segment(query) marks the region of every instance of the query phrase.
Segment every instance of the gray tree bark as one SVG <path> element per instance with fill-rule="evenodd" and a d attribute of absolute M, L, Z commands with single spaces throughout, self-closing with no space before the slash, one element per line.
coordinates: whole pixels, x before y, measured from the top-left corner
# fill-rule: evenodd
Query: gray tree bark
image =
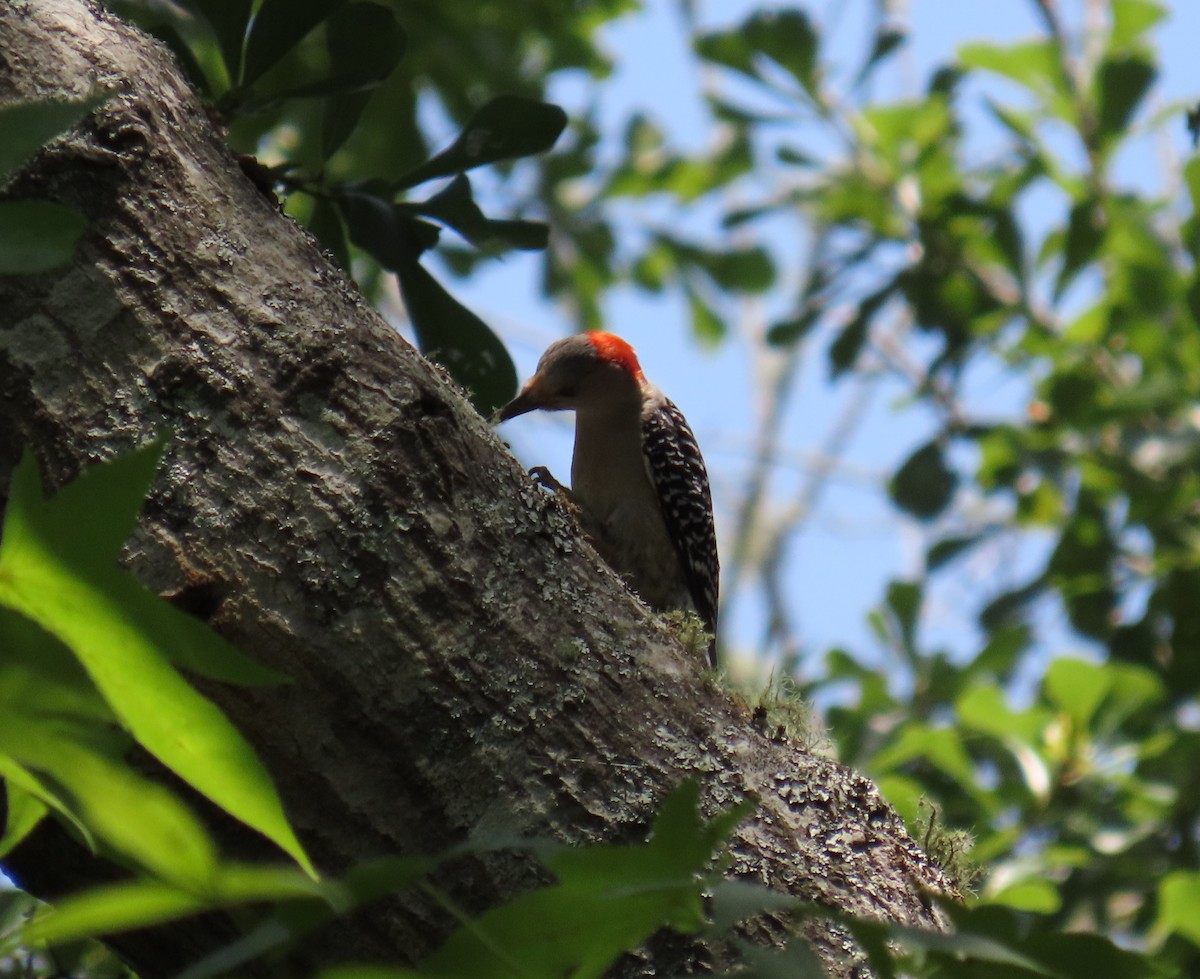
<path fill-rule="evenodd" d="M 333 873 L 381 853 L 436 853 L 476 830 L 500 828 L 576 841 L 642 839 L 659 802 L 685 776 L 699 775 L 709 812 L 754 797 L 759 807 L 734 836 L 729 872 L 834 908 L 935 929 L 945 924 L 927 896 L 949 887 L 867 779 L 757 729 L 745 707 L 701 677 L 702 656 L 690 657 L 605 568 L 556 501 L 536 488 L 471 406 L 369 306 L 311 239 L 247 181 L 165 49 L 85 0 L 10 0 L 0 5 L 0 101 L 111 91 L 111 99 L 74 133 L 43 151 L 5 193 L 73 203 L 90 223 L 69 269 L 0 283 L 0 486 L 5 486 L 23 446 L 32 446 L 56 487 L 88 466 L 170 431 L 170 450 L 125 559 L 141 581 L 191 608 L 240 648 L 294 680 L 266 691 L 205 687 L 259 750 L 281 791 L 289 816 L 319 867 Z M 413 962 L 436 946 L 451 924 L 417 899 L 401 896 L 370 906 L 298 951 L 303 966 L 349 960 Z M 67 847 L 65 836 L 47 825 L 17 851 L 10 865 L 27 888 L 50 898 L 116 872 Z M 122 937 L 115 944 L 144 977 L 170 974 L 232 935 L 228 922 L 208 918 Z M 537 873 L 525 863 L 497 858 L 455 865 L 446 884 L 471 909 L 485 908 L 529 886 Z M 860 969 L 840 929 L 809 922 L 803 931 L 836 976 Z M 702 961 L 685 943 L 663 940 L 631 960 L 627 969 L 665 972 Z M 218 823 L 221 841 L 234 853 L 253 852 L 257 843 Z"/>

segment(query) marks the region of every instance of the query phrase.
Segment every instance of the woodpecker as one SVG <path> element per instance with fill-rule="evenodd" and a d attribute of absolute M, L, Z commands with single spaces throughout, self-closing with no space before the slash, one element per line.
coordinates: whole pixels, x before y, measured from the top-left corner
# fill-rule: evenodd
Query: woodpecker
<path fill-rule="evenodd" d="M 633 348 L 623 339 L 604 331 L 589 331 L 554 342 L 543 354 L 534 373 L 515 399 L 496 413 L 500 422 L 534 410 L 575 410 L 576 416 L 570 495 L 581 511 L 581 522 L 601 555 L 647 604 L 656 610 L 693 609 L 712 636 L 716 636 L 719 566 L 710 489 L 706 468 L 694 435 L 680 410 L 645 377 Z M 708 649 L 709 664 L 715 666 L 715 637 Z"/>

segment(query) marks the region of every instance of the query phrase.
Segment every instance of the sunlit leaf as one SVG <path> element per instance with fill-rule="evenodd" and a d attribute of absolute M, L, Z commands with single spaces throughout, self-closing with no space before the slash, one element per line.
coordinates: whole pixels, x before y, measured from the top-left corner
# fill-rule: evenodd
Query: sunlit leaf
<path fill-rule="evenodd" d="M 312 867 L 286 819 L 270 778 L 252 749 L 218 709 L 183 680 L 170 665 L 156 626 L 128 610 L 128 574 L 114 566 L 121 531 L 132 524 L 162 449 L 154 444 L 94 470 L 50 501 L 43 498 L 37 467 L 28 455 L 14 473 L 0 550 L 0 602 L 32 619 L 72 649 L 123 724 L 144 747 L 185 780 L 234 816 L 269 837 L 311 873 Z M 176 633 L 201 647 L 221 642 L 198 623 L 177 612 Z"/>
<path fill-rule="evenodd" d="M 1155 926 L 1157 930 L 1166 933 L 1177 933 L 1188 939 L 1193 945 L 1200 946 L 1200 872 L 1182 869 L 1172 871 L 1165 876 L 1158 885 L 1158 916 Z"/>
<path fill-rule="evenodd" d="M 1074 659 L 1060 658 L 1051 663 L 1045 678 L 1046 693 L 1053 703 L 1068 713 L 1078 725 L 1086 728 L 1100 704 L 1111 688 L 1114 676 L 1103 666 Z"/>
<path fill-rule="evenodd" d="M 1025 87 L 1040 98 L 1052 113 L 1065 120 L 1071 121 L 1075 113 L 1071 82 L 1064 72 L 1061 54 L 1056 45 L 1051 39 L 1019 43 L 1008 47 L 990 44 L 968 44 L 961 47 L 958 53 L 959 60 L 965 67 L 993 71 Z"/>
<path fill-rule="evenodd" d="M 1110 0 L 1112 26 L 1111 35 L 1113 47 L 1120 49 L 1131 45 L 1166 16 L 1166 11 L 1162 5 L 1154 0 Z"/>

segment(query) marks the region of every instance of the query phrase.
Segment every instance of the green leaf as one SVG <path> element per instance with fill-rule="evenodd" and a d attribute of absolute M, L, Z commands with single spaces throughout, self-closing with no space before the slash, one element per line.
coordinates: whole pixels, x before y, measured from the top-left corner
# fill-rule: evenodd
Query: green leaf
<path fill-rule="evenodd" d="M 437 235 L 437 228 L 412 217 L 405 205 L 392 204 L 377 196 L 360 192 L 344 194 L 342 203 L 353 242 L 369 251 L 386 267 L 396 272 L 408 314 L 423 355 L 443 365 L 455 380 L 466 389 L 476 409 L 486 416 L 515 396 L 517 384 L 515 367 L 504 345 L 480 318 L 456 301 L 415 259 L 420 250 L 433 242 L 417 240 L 421 233 Z"/>
<path fill-rule="evenodd" d="M 1070 715 L 1077 725 L 1083 728 L 1088 727 L 1094 714 L 1112 687 L 1113 675 L 1107 667 L 1073 659 L 1059 658 L 1050 665 L 1045 678 L 1045 689 L 1050 701 Z"/>
<path fill-rule="evenodd" d="M 350 255 L 345 226 L 338 208 L 333 202 L 325 198 L 317 198 L 314 202 L 313 210 L 308 221 L 308 228 L 326 250 L 331 254 L 341 269 L 350 270 Z"/>
<path fill-rule="evenodd" d="M 1163 6 L 1154 0 L 1111 0 L 1110 6 L 1112 23 L 1111 38 L 1113 48 L 1124 49 L 1134 44 L 1144 33 L 1152 28 L 1166 16 L 1166 11 Z"/>
<path fill-rule="evenodd" d="M 169 768 L 236 818 L 269 837 L 312 874 L 312 867 L 285 817 L 271 781 L 251 747 L 214 705 L 195 691 L 171 667 L 159 642 L 161 622 L 149 622 L 126 602 L 132 591 L 127 574 L 113 566 L 120 543 L 133 521 L 162 448 L 156 443 L 95 470 L 49 501 L 43 498 L 38 470 L 30 455 L 24 458 L 14 474 L 0 548 L 0 603 L 30 618 L 71 648 L 120 720 L 137 740 Z M 205 662 L 204 649 L 221 641 L 182 613 L 168 618 L 176 634 L 196 644 L 197 662 Z"/>
<path fill-rule="evenodd" d="M 2 790 L 5 798 L 6 822 L 0 840 L 0 859 L 6 856 L 28 836 L 48 812 L 50 808 L 36 795 L 24 790 L 8 775 L 7 770 L 13 763 L 0 759 L 0 777 L 5 778 Z"/>
<path fill-rule="evenodd" d="M 988 895 L 987 902 L 1002 904 L 1015 910 L 1043 914 L 1054 914 L 1061 908 L 1062 899 L 1056 884 L 1052 881 L 1040 879 L 1027 879 L 1007 886 L 996 892 Z"/>
<path fill-rule="evenodd" d="M 961 788 L 976 793 L 983 791 L 977 787 L 972 761 L 965 749 L 958 731 L 946 728 L 936 729 L 913 720 L 872 759 L 871 768 L 873 772 L 889 772 L 908 762 L 918 759 L 924 759 L 959 783 Z"/>
<path fill-rule="evenodd" d="M 758 81 L 769 84 L 769 75 L 761 70 L 756 62 L 756 55 L 764 55 L 794 77 L 810 96 L 816 97 L 819 84 L 817 55 L 819 38 L 808 15 L 801 10 L 782 10 L 755 13 L 734 30 L 710 33 L 696 38 L 695 49 L 701 58 L 723 65 Z"/>
<path fill-rule="evenodd" d="M 46 272 L 70 263 L 76 246 L 86 227 L 86 221 L 82 214 L 69 205 L 37 200 L 0 201 L 0 275 L 28 275 Z"/>
<path fill-rule="evenodd" d="M 1188 939 L 1193 945 L 1200 946 L 1200 872 L 1189 870 L 1172 870 L 1160 881 L 1158 887 L 1158 915 L 1155 925 L 1156 930 L 1166 933 L 1176 933 Z"/>
<path fill-rule="evenodd" d="M 1144 57 L 1136 55 L 1122 55 L 1104 59 L 1097 71 L 1096 78 L 1098 111 L 1096 128 L 1097 142 L 1102 151 L 1109 151 L 1122 135 L 1157 75 L 1154 65 Z"/>
<path fill-rule="evenodd" d="M 392 9 L 379 3 L 359 2 L 340 7 L 328 20 L 326 26 L 326 43 L 330 58 L 330 76 L 349 86 L 376 86 L 388 78 L 404 56 L 407 39 Z"/>
<path fill-rule="evenodd" d="M 332 911 L 345 913 L 360 903 L 347 893 L 344 883 L 334 881 L 319 883 L 291 868 L 260 865 L 222 864 L 202 891 L 188 890 L 164 881 L 133 880 L 100 886 L 62 899 L 53 906 L 42 909 L 24 931 L 23 938 L 28 944 L 55 946 L 88 938 L 152 926 L 221 907 L 270 902 L 298 902 L 306 906 L 318 901 Z M 400 861 L 388 860 L 390 890 L 396 890 L 430 868 L 427 860 Z M 184 974 L 193 976 L 201 972 L 195 964 Z M 228 963 L 232 967 L 245 965 L 245 959 Z M 329 918 L 329 911 L 318 917 L 321 921 Z M 397 873 L 401 864 L 408 873 Z M 285 933 L 284 940 L 296 937 Z"/>
<path fill-rule="evenodd" d="M 504 345 L 481 319 L 454 299 L 423 267 L 414 261 L 396 269 L 406 307 L 422 353 L 446 368 L 454 379 L 466 389 L 476 409 L 486 417 L 515 396 L 517 389 L 516 369 Z"/>
<path fill-rule="evenodd" d="M 199 821 L 170 791 L 134 774 L 131 769 L 78 740 L 67 726 L 49 719 L 8 711 L 0 719 L 0 750 L 25 768 L 48 775 L 70 795 L 73 810 L 94 835 L 160 878 L 192 890 L 208 885 L 216 865 L 216 851 Z"/>
<path fill-rule="evenodd" d="M 390 75 L 403 56 L 406 39 L 390 8 L 374 3 L 352 3 L 341 7 L 326 20 L 325 31 L 329 62 L 328 70 L 315 79 L 284 87 L 257 92 L 254 105 L 272 105 L 287 99 L 356 95 L 362 96 L 379 87 Z M 343 98 L 336 100 L 346 112 L 345 116 L 331 117 L 329 105 L 325 107 L 326 143 L 339 145 L 355 126 L 367 99 L 352 100 Z"/>
<path fill-rule="evenodd" d="M 923 598 L 923 589 L 920 582 L 891 581 L 888 586 L 886 602 L 900 630 L 900 638 L 906 652 L 915 660 L 917 653 L 915 645 L 915 634 Z"/>
<path fill-rule="evenodd" d="M 106 93 L 97 93 L 77 100 L 50 100 L 16 103 L 0 106 L 0 183 L 20 167 L 49 141 L 71 129 L 109 98 Z M 5 222 L 0 218 L 0 228 Z"/>
<path fill-rule="evenodd" d="M 694 286 L 685 282 L 684 291 L 687 299 L 693 333 L 703 344 L 718 344 L 726 335 L 726 327 L 722 319 Z"/>
<path fill-rule="evenodd" d="M 921 519 L 931 519 L 941 514 L 953 497 L 959 479 L 946 463 L 939 442 L 934 440 L 917 449 L 901 466 L 889 483 L 889 494 L 898 507 Z"/>
<path fill-rule="evenodd" d="M 640 944 L 663 925 L 693 932 L 703 927 L 702 879 L 718 848 L 748 810 L 745 805 L 704 823 L 698 811 L 698 789 L 693 781 L 675 791 L 660 810 L 650 842 L 643 846 L 600 845 L 560 850 L 546 862 L 559 883 L 520 897 L 464 925 L 438 950 L 421 963 L 421 974 L 451 976 L 488 976 L 496 979 L 567 976 L 583 979 L 602 976 L 621 953 Z"/>
<path fill-rule="evenodd" d="M 541 101 L 505 94 L 492 100 L 476 111 L 454 142 L 446 149 L 392 183 L 391 190 L 397 191 L 440 177 L 463 172 L 482 165 L 538 154 L 552 148 L 568 122 L 566 114 L 559 106 Z"/>
<path fill-rule="evenodd" d="M 989 735 L 1003 742 L 1020 742 L 1031 745 L 1037 742 L 1043 737 L 1046 726 L 1053 722 L 1053 715 L 1042 706 L 1023 711 L 1014 711 L 1007 702 L 1003 690 L 993 685 L 971 687 L 964 691 L 955 701 L 955 709 L 959 722 L 964 729 Z"/>
<path fill-rule="evenodd" d="M 296 47 L 308 34 L 337 11 L 345 0 L 263 0 L 252 22 L 245 44 L 244 70 L 239 84 L 246 86 L 253 85 L 262 75 Z"/>
<path fill-rule="evenodd" d="M 333 93 L 322 105 L 322 121 L 321 138 L 322 158 L 327 161 L 344 145 L 355 129 L 371 97 L 370 92 Z"/>
<path fill-rule="evenodd" d="M 891 296 L 895 288 L 895 283 L 893 282 L 871 294 L 858 305 L 854 316 L 848 324 L 842 328 L 829 350 L 832 377 L 836 378 L 853 367 L 868 337 L 869 328 L 874 317 Z"/>
<path fill-rule="evenodd" d="M 4 779 L 5 785 L 41 805 L 48 811 L 52 811 L 74 830 L 91 850 L 95 851 L 97 846 L 94 834 L 75 812 L 62 789 L 52 786 L 43 778 L 23 766 L 0 750 L 0 778 Z M 13 847 L 20 841 L 16 838 L 10 839 L 6 832 L 5 841 Z"/>
<path fill-rule="evenodd" d="M 206 909 L 208 901 L 165 882 L 153 881 L 135 881 L 100 887 L 64 898 L 53 907 L 43 909 L 24 929 L 23 940 L 34 947 L 62 944 L 97 935 L 111 934 L 159 924 L 192 915 Z"/>
<path fill-rule="evenodd" d="M 115 721 L 114 715 L 83 668 L 67 647 L 35 622 L 9 609 L 0 607 L 0 695 L 0 712 L 30 712 L 52 717 L 68 718 L 83 724 L 109 725 Z"/>
<path fill-rule="evenodd" d="M 384 268 L 397 272 L 402 268 L 415 263 L 420 254 L 437 243 L 440 233 L 438 227 L 413 216 L 411 207 L 394 203 L 379 195 L 363 189 L 348 189 L 339 197 L 338 204 L 345 218 L 351 242 L 371 254 Z"/>
<path fill-rule="evenodd" d="M 870 54 L 852 85 L 856 88 L 864 84 L 879 65 L 907 41 L 908 37 L 906 32 L 893 26 L 883 26 L 876 32 Z"/>
<path fill-rule="evenodd" d="M 958 59 L 964 67 L 993 71 L 1018 83 L 1039 97 L 1053 114 L 1066 121 L 1071 122 L 1075 114 L 1071 83 L 1063 70 L 1060 50 L 1052 40 L 1018 43 L 1009 47 L 986 44 L 969 44 L 959 48 Z"/>
<path fill-rule="evenodd" d="M 230 83 L 234 85 L 239 84 L 243 48 L 246 38 L 247 28 L 255 0 L 191 0 L 212 27 Z"/>
<path fill-rule="evenodd" d="M 817 58 L 819 38 L 810 18 L 804 11 L 795 8 L 757 12 L 743 24 L 742 33 L 751 47 L 765 55 L 792 75 L 808 94 L 816 98 L 819 78 Z"/>
<path fill-rule="evenodd" d="M 815 307 L 810 307 L 797 316 L 787 320 L 776 322 L 769 327 L 766 334 L 766 342 L 772 346 L 781 347 L 792 346 L 799 342 L 807 335 L 820 319 L 821 311 Z"/>
<path fill-rule="evenodd" d="M 422 202 L 406 202 L 397 206 L 439 221 L 452 228 L 481 250 L 493 251 L 497 244 L 527 250 L 544 249 L 549 242 L 549 227 L 542 222 L 489 220 L 472 198 L 470 179 L 464 174 L 459 174 L 435 195 Z"/>

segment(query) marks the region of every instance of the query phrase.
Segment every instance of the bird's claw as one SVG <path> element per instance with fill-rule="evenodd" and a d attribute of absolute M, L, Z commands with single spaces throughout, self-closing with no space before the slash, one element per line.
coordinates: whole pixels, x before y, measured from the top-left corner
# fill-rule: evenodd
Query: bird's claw
<path fill-rule="evenodd" d="M 528 469 L 528 475 L 533 478 L 536 483 L 551 492 L 567 494 L 567 490 L 550 472 L 548 468 L 544 466 L 536 466 Z"/>

